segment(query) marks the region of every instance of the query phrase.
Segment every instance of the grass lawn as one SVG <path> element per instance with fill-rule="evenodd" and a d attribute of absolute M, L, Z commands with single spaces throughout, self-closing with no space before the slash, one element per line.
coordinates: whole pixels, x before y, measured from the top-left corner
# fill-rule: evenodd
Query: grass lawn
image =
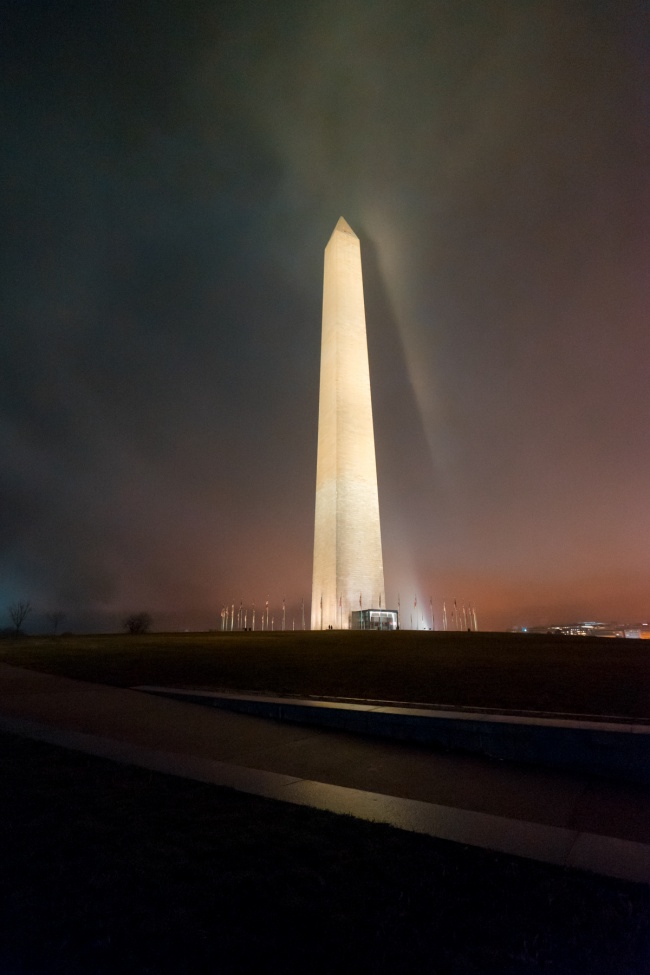
<path fill-rule="evenodd" d="M 496 708 L 613 715 L 650 720 L 650 641 L 497 633 L 437 633 L 423 632 L 369 633 L 319 632 L 116 635 L 46 638 L 32 637 L 0 641 L 0 661 L 61 675 L 120 686 L 151 684 L 211 687 L 282 694 L 317 695 Z"/>
<path fill-rule="evenodd" d="M 0 972 L 12 975 L 115 973 L 292 972 L 434 972 L 440 975 L 508 975 L 551 972 L 555 975 L 640 975 L 650 970 L 650 889 L 469 848 L 368 823 L 157 774 L 4 734 L 0 736 Z"/>

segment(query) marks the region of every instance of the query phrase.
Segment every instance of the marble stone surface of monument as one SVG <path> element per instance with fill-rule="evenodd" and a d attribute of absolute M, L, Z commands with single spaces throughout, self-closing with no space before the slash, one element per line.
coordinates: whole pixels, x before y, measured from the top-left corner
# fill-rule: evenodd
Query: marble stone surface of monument
<path fill-rule="evenodd" d="M 385 606 L 384 582 L 374 436 L 360 246 L 359 239 L 342 216 L 325 248 L 314 551 L 311 617 L 311 629 L 349 628 L 351 611 L 372 606 Z"/>

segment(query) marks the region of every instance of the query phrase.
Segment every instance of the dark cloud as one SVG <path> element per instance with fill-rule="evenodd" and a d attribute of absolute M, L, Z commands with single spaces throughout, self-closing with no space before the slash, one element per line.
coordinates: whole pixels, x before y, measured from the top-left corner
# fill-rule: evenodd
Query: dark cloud
<path fill-rule="evenodd" d="M 171 625 L 214 625 L 223 601 L 310 598 L 323 247 L 343 213 L 362 238 L 388 597 L 412 590 L 476 602 L 484 625 L 501 626 L 564 615 L 647 616 L 647 512 L 650 339 L 647 327 L 648 205 L 648 17 L 640 3 L 489 0 L 443 3 L 347 0 L 341 3 L 167 2 L 93 4 L 36 1 L 4 4 L 0 215 L 3 227 L 0 387 L 0 599 L 28 597 L 43 610 L 61 606 L 87 625 L 114 625 L 124 610 L 148 608 Z"/>

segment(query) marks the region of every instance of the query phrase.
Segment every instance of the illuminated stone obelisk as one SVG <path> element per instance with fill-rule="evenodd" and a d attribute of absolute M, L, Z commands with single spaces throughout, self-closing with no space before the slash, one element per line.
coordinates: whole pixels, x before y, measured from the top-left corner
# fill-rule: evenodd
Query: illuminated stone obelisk
<path fill-rule="evenodd" d="M 312 629 L 348 628 L 352 610 L 385 605 L 384 582 L 364 300 L 359 239 L 341 216 L 325 249 L 314 552 L 311 623 Z"/>

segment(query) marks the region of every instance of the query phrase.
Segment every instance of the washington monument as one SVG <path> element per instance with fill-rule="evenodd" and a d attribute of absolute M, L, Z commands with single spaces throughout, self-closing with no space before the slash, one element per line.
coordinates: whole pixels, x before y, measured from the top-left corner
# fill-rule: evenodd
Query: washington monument
<path fill-rule="evenodd" d="M 314 551 L 311 622 L 311 629 L 348 628 L 352 610 L 385 605 L 384 582 L 364 301 L 359 238 L 341 216 L 325 249 Z"/>

